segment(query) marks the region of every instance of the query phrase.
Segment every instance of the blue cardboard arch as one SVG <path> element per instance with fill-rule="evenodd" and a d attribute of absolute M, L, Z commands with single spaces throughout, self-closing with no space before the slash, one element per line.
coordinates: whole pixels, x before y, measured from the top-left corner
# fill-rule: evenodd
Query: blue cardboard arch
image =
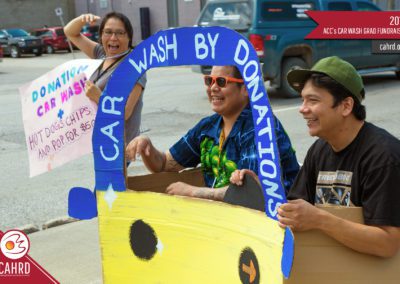
<path fill-rule="evenodd" d="M 237 32 L 223 27 L 187 27 L 161 31 L 139 44 L 120 64 L 111 77 L 100 99 L 93 135 L 93 148 L 95 167 L 95 190 L 107 190 L 110 184 L 115 191 L 126 191 L 124 168 L 124 109 L 130 91 L 141 76 L 149 69 L 158 67 L 188 65 L 235 65 L 241 73 L 245 82 L 249 95 L 255 129 L 255 141 L 258 150 L 259 176 L 264 191 L 266 214 L 277 221 L 277 209 L 279 205 L 286 202 L 285 190 L 281 178 L 281 170 L 279 156 L 274 128 L 274 121 L 272 111 L 264 85 L 260 65 L 255 51 L 249 41 Z"/>
<path fill-rule="evenodd" d="M 103 191 L 111 189 L 118 191 L 126 191 L 125 176 L 124 151 L 124 115 L 125 105 L 130 92 L 140 77 L 151 68 L 186 65 L 235 65 L 243 76 L 249 95 L 255 130 L 255 142 L 257 146 L 259 169 L 258 176 L 261 182 L 265 199 L 265 213 L 269 217 L 277 221 L 277 208 L 287 201 L 281 177 L 280 159 L 276 139 L 273 114 L 264 85 L 263 78 L 257 55 L 250 42 L 237 32 L 223 27 L 185 27 L 160 31 L 138 45 L 119 65 L 112 75 L 100 99 L 93 135 L 93 151 L 95 167 L 95 189 Z M 289 276 L 293 258 L 293 237 L 287 228 L 284 244 L 284 248 L 281 266 L 285 277 Z"/>

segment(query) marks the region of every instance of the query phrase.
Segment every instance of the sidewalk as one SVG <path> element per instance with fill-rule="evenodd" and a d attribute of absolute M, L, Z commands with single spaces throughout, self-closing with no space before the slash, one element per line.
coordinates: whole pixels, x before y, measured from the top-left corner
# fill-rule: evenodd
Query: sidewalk
<path fill-rule="evenodd" d="M 71 283 L 75 284 L 82 283 L 102 283 L 102 272 L 97 218 L 87 221 L 79 221 L 52 228 L 34 233 L 28 235 L 30 242 L 30 250 L 29 255 L 56 279 L 61 283 Z"/>

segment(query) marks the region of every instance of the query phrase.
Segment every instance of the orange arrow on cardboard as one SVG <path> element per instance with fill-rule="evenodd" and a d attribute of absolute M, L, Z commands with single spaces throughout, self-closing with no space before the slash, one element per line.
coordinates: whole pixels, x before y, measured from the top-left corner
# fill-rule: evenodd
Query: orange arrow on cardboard
<path fill-rule="evenodd" d="M 242 263 L 242 270 L 249 275 L 249 281 L 251 284 L 255 280 L 257 273 L 252 260 L 250 260 L 250 264 L 248 267 L 246 264 Z"/>

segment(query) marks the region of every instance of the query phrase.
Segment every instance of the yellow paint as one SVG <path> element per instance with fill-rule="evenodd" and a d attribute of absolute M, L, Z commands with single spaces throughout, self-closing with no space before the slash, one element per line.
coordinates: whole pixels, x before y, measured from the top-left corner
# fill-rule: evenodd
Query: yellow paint
<path fill-rule="evenodd" d="M 110 209 L 104 198 L 105 192 L 97 191 L 97 198 L 99 218 L 100 245 L 102 250 L 103 270 L 103 278 L 105 283 L 200 283 L 241 283 L 239 276 L 239 256 L 244 248 L 249 247 L 255 252 L 260 270 L 260 283 L 269 283 L 274 284 L 283 283 L 283 277 L 281 273 L 281 262 L 284 233 L 277 223 L 260 212 L 218 202 L 181 197 L 149 192 L 117 192 L 117 198 Z M 163 251 L 157 251 L 152 259 L 145 261 L 135 256 L 130 246 L 129 238 L 130 226 L 138 219 L 142 220 L 153 228 L 158 238 L 163 243 Z M 253 280 L 255 275 L 253 262 L 249 262 L 240 266 Z"/>

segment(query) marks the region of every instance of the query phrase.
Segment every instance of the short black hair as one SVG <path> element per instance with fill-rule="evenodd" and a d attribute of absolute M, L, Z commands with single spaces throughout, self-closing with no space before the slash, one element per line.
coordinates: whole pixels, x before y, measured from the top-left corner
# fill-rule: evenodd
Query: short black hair
<path fill-rule="evenodd" d="M 235 78 L 239 79 L 243 79 L 242 75 L 237 67 L 237 66 L 232 65 L 233 72 L 232 76 Z M 236 83 L 239 87 L 243 85 L 245 83 L 241 83 L 237 82 Z"/>
<path fill-rule="evenodd" d="M 312 84 L 317 87 L 326 89 L 334 98 L 334 103 L 332 107 L 334 108 L 339 105 L 342 101 L 348 97 L 352 97 L 354 101 L 352 112 L 356 119 L 362 121 L 366 119 L 366 109 L 364 105 L 362 105 L 358 98 L 357 98 L 348 90 L 336 81 L 328 76 L 323 74 L 317 74 L 313 73 L 305 82 L 311 80 Z M 365 94 L 364 88 L 361 93 L 364 98 Z M 304 84 L 301 88 L 302 89 L 304 88 Z"/>
<path fill-rule="evenodd" d="M 101 36 L 103 32 L 106 23 L 109 19 L 114 18 L 119 19 L 123 24 L 127 33 L 129 40 L 128 47 L 134 47 L 132 46 L 133 38 L 133 28 L 131 23 L 127 16 L 121 13 L 115 12 L 111 12 L 107 14 L 106 14 L 102 20 L 99 27 L 99 35 L 100 33 L 99 41 L 101 45 Z"/>

